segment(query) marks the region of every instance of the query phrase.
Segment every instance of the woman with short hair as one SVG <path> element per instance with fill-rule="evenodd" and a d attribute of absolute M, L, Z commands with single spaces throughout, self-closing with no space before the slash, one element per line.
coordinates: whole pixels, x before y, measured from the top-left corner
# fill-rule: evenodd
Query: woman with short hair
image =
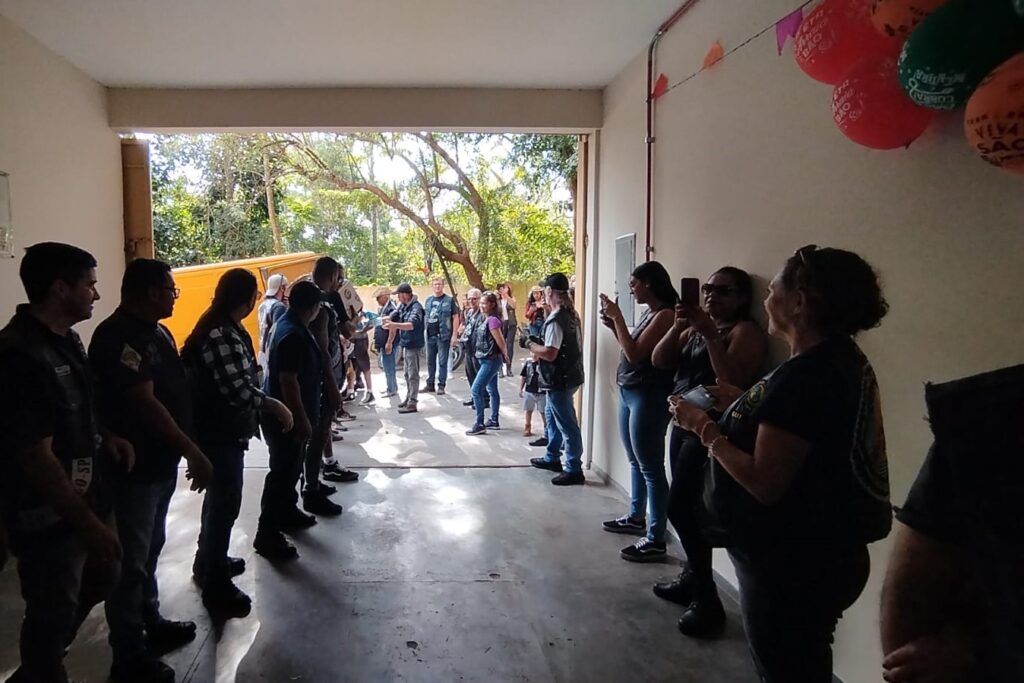
<path fill-rule="evenodd" d="M 832 638 L 838 618 L 862 593 L 871 567 L 866 544 L 886 537 L 891 527 L 888 473 L 878 385 L 872 367 L 852 337 L 878 325 L 888 310 L 876 273 L 857 253 L 808 245 L 791 256 L 772 281 L 765 301 L 770 333 L 785 340 L 791 357 L 744 393 L 723 388 L 718 405 L 723 412 L 717 422 L 704 411 L 682 400 L 671 407 L 675 423 L 698 436 L 709 454 L 704 500 L 711 528 L 718 530 L 736 569 L 744 624 L 756 667 L 765 683 L 826 683 L 832 679 Z"/>
<path fill-rule="evenodd" d="M 664 370 L 675 370 L 673 395 L 681 397 L 704 386 L 727 384 L 746 389 L 760 376 L 767 352 L 767 335 L 750 317 L 754 288 L 749 273 L 727 265 L 714 272 L 701 287 L 702 307 L 677 306 L 674 324 L 655 348 L 652 358 L 654 366 Z M 679 631 L 691 637 L 714 638 L 721 634 L 725 625 L 725 611 L 717 592 L 712 565 L 712 547 L 704 536 L 698 513 L 701 497 L 707 453 L 697 436 L 677 426 L 672 427 L 669 449 L 672 480 L 669 492 L 667 514 L 681 541 L 687 560 L 684 570 L 674 580 L 654 585 L 655 595 L 686 607 L 678 622 Z"/>

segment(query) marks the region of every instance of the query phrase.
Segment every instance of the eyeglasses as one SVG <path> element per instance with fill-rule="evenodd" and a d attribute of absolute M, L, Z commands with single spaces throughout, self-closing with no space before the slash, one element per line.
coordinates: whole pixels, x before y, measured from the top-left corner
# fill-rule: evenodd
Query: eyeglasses
<path fill-rule="evenodd" d="M 172 292 L 173 299 L 178 299 L 180 296 L 180 289 L 175 287 L 162 287 L 160 288 Z"/>
<path fill-rule="evenodd" d="M 726 285 L 715 285 L 708 283 L 701 285 L 701 291 L 705 296 L 709 296 L 712 294 L 716 294 L 724 296 L 728 296 L 737 292 L 736 288 Z"/>

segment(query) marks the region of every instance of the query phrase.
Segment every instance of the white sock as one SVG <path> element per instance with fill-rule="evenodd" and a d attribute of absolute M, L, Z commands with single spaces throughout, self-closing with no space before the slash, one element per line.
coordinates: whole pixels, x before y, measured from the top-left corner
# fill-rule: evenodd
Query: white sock
<path fill-rule="evenodd" d="M 323 463 L 328 466 L 336 465 L 338 461 L 335 457 L 331 456 L 331 457 L 323 459 Z"/>

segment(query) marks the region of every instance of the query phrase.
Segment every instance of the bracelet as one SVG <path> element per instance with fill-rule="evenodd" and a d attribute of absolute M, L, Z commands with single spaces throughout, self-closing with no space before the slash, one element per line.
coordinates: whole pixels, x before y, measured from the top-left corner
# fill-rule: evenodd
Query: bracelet
<path fill-rule="evenodd" d="M 697 433 L 698 437 L 702 444 L 706 443 L 704 434 L 706 429 L 711 425 L 715 424 L 713 420 L 709 419 L 704 423 L 702 424 Z"/>
<path fill-rule="evenodd" d="M 708 459 L 716 457 L 715 449 L 718 443 L 722 440 L 727 440 L 724 434 L 720 434 L 708 445 L 707 454 Z"/>

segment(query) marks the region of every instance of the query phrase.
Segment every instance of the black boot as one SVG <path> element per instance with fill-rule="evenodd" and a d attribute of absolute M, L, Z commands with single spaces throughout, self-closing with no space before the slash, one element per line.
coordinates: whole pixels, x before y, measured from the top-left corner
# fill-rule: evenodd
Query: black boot
<path fill-rule="evenodd" d="M 724 630 L 726 619 L 724 608 L 712 580 L 710 584 L 704 583 L 694 589 L 693 599 L 678 621 L 678 627 L 681 633 L 693 638 L 704 639 L 715 639 L 721 636 Z"/>
<path fill-rule="evenodd" d="M 653 591 L 656 596 L 665 600 L 688 607 L 693 600 L 694 586 L 696 582 L 696 577 L 690 569 L 686 567 L 674 580 L 668 582 L 658 583 L 653 586 Z"/>

